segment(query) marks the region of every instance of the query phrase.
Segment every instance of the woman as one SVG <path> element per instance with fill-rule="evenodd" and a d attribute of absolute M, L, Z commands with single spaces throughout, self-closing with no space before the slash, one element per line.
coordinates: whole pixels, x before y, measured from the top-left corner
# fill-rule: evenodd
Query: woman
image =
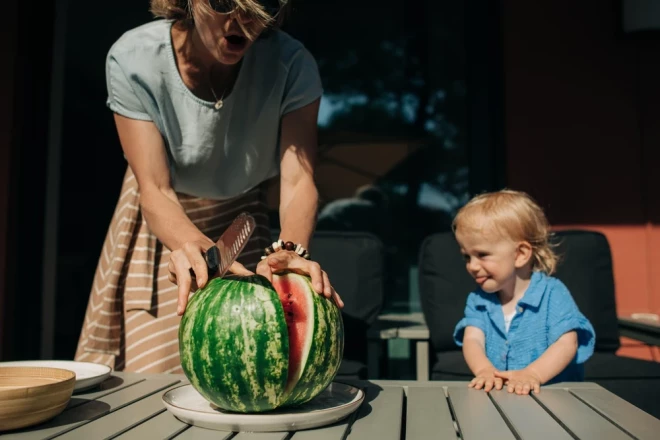
<path fill-rule="evenodd" d="M 207 284 L 208 276 L 203 254 L 241 211 L 249 211 L 257 221 L 256 231 L 231 271 L 240 274 L 258 273 L 271 279 L 272 272 L 287 268 L 310 274 L 315 290 L 343 305 L 320 266 L 290 251 L 279 251 L 260 259 L 271 240 L 261 183 L 279 173 L 281 186 L 280 199 L 281 239 L 308 247 L 314 224 L 318 196 L 313 180 L 317 116 L 322 89 L 315 60 L 299 42 L 277 29 L 291 4 L 286 0 L 150 0 L 155 16 L 163 18 L 126 32 L 110 49 L 106 63 L 108 106 L 113 112 L 118 134 L 128 166 L 120 197 L 99 260 L 75 359 L 103 363 L 122 371 L 180 373 L 177 332 L 190 292 Z"/>

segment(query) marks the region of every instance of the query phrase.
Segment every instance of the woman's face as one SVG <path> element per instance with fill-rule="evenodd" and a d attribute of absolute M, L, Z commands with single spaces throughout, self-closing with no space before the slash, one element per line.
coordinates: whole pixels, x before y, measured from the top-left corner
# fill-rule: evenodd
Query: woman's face
<path fill-rule="evenodd" d="M 231 65 L 238 63 L 242 58 L 246 51 L 266 28 L 248 17 L 233 13 L 224 14 L 213 11 L 208 5 L 208 0 L 192 0 L 195 27 L 204 46 L 215 59 L 222 64 Z M 248 38 L 240 25 L 250 30 L 253 39 Z"/>

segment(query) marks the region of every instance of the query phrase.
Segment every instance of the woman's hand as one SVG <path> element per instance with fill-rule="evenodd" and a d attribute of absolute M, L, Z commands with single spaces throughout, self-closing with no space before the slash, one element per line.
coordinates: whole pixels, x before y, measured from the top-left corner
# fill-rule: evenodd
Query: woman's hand
<path fill-rule="evenodd" d="M 184 313 L 190 293 L 195 291 L 199 288 L 203 288 L 207 283 L 209 278 L 207 266 L 203 254 L 209 247 L 213 246 L 213 242 L 210 240 L 201 240 L 187 242 L 180 248 L 171 252 L 168 267 L 169 273 L 168 277 L 170 281 L 178 286 L 178 298 L 177 313 L 180 317 Z M 191 273 L 191 268 L 194 275 L 194 279 Z"/>
<path fill-rule="evenodd" d="M 476 376 L 468 385 L 470 388 L 474 388 L 478 390 L 483 388 L 487 393 L 493 389 L 501 390 L 503 386 L 503 380 L 495 375 L 496 370 L 493 368 L 485 368 L 477 373 Z"/>
<path fill-rule="evenodd" d="M 283 270 L 290 270 L 302 274 L 311 276 L 312 285 L 316 292 L 328 298 L 333 298 L 338 307 L 343 308 L 344 304 L 340 297 L 330 283 L 327 273 L 321 269 L 320 265 L 316 262 L 305 259 L 292 251 L 281 250 L 270 255 L 258 264 L 256 270 L 257 274 L 262 275 L 272 282 L 272 275 Z"/>
<path fill-rule="evenodd" d="M 504 379 L 507 386 L 507 392 L 522 395 L 522 394 L 527 395 L 533 390 L 536 395 L 540 392 L 541 378 L 537 372 L 530 368 L 526 368 L 521 370 L 514 370 L 501 372 L 496 370 L 494 374 L 497 378 Z"/>

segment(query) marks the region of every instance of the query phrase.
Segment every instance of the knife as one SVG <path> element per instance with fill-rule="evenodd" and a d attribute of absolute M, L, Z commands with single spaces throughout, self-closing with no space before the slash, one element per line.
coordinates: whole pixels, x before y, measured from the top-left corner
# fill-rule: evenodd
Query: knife
<path fill-rule="evenodd" d="M 236 217 L 232 223 L 223 233 L 214 246 L 211 247 L 203 253 L 207 266 L 209 277 L 222 277 L 233 263 L 244 248 L 254 231 L 256 223 L 254 219 L 250 214 L 243 212 Z M 194 278 L 194 272 L 190 268 L 190 273 Z"/>

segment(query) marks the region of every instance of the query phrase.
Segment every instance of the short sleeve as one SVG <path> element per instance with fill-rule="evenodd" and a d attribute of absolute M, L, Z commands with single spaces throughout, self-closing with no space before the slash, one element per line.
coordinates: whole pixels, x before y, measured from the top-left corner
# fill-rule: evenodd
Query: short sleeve
<path fill-rule="evenodd" d="M 453 337 L 456 344 L 461 348 L 466 326 L 471 326 L 479 328 L 486 334 L 486 324 L 483 319 L 484 313 L 477 310 L 476 301 L 478 297 L 476 293 L 470 293 L 468 297 L 464 313 L 464 316 L 455 327 Z"/>
<path fill-rule="evenodd" d="M 281 109 L 281 116 L 290 112 L 303 107 L 311 103 L 320 97 L 323 92 L 322 84 L 317 64 L 314 58 L 310 52 L 302 47 L 293 58 L 288 70 Z"/>
<path fill-rule="evenodd" d="M 148 115 L 143 106 L 125 73 L 121 65 L 113 55 L 109 54 L 106 61 L 106 82 L 108 94 L 107 105 L 112 111 L 128 118 L 149 121 L 153 119 Z"/>
<path fill-rule="evenodd" d="M 553 344 L 564 334 L 571 331 L 577 331 L 578 347 L 576 359 L 577 363 L 581 364 L 590 358 L 594 351 L 595 343 L 595 331 L 592 325 L 589 321 L 579 310 L 567 287 L 561 281 L 557 280 L 553 287 L 549 298 L 548 311 L 548 343 Z"/>

